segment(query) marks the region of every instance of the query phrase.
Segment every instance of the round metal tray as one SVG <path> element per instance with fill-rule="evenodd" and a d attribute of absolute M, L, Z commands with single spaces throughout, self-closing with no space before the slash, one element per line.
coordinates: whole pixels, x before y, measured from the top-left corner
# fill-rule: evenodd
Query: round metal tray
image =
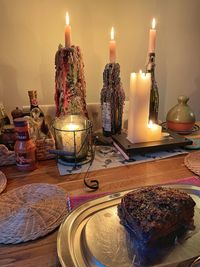
<path fill-rule="evenodd" d="M 99 198 L 86 203 L 77 208 L 69 214 L 61 226 L 59 230 L 57 241 L 57 250 L 60 262 L 63 267 L 130 267 L 137 266 L 134 264 L 136 256 L 128 241 L 128 237 L 127 232 L 123 226 L 119 223 L 119 219 L 117 213 L 117 206 L 120 202 L 122 196 L 129 191 L 125 191 L 119 193 Z M 200 254 L 200 191 L 198 187 L 178 184 L 180 185 L 167 185 L 167 187 L 171 187 L 179 189 L 191 195 L 196 203 L 194 220 L 195 226 L 195 230 L 188 233 L 186 238 L 172 246 L 171 248 L 162 259 L 150 266 L 165 266 L 176 267 L 174 266 L 188 267 L 197 259 Z M 199 266 L 198 264 L 192 266 Z"/>
<path fill-rule="evenodd" d="M 195 124 L 194 125 L 191 130 L 187 131 L 189 130 L 185 131 L 175 131 L 171 130 L 171 131 L 176 133 L 178 134 L 187 135 L 191 134 L 200 130 L 200 129 L 199 125 Z M 162 128 L 166 131 L 170 130 L 167 126 L 167 122 L 162 122 L 164 123 L 161 123 Z"/>

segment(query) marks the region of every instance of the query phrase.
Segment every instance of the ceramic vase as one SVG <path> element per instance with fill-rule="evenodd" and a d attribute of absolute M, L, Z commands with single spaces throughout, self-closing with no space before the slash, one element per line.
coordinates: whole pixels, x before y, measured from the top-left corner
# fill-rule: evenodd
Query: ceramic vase
<path fill-rule="evenodd" d="M 176 105 L 168 111 L 166 119 L 167 125 L 168 128 L 174 131 L 181 132 L 191 131 L 194 125 L 195 121 L 195 116 L 189 105 L 187 103 L 189 99 L 187 96 L 184 96 L 182 95 L 178 97 L 178 104 Z"/>

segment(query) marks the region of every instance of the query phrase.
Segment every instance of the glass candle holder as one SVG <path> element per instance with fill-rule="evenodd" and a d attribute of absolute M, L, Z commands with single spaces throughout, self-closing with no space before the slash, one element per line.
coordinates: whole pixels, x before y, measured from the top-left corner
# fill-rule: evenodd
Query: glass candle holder
<path fill-rule="evenodd" d="M 56 118 L 53 124 L 54 134 L 55 134 L 56 148 L 60 159 L 61 159 L 67 162 L 78 162 L 82 161 L 86 159 L 89 151 L 89 147 L 91 146 L 92 134 L 92 123 L 86 118 L 80 115 L 67 115 L 60 117 Z"/>

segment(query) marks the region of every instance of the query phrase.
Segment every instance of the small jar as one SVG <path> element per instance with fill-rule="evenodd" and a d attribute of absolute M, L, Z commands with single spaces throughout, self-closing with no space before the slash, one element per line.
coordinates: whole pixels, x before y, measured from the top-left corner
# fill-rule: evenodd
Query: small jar
<path fill-rule="evenodd" d="M 14 147 L 16 159 L 16 163 L 17 167 L 20 171 L 31 171 L 37 168 L 36 161 L 36 146 L 32 139 L 30 138 L 28 129 L 28 125 L 27 121 L 23 118 L 18 118 L 14 120 L 15 130 L 16 130 L 17 140 Z"/>
<path fill-rule="evenodd" d="M 16 141 L 16 136 L 15 129 L 13 125 L 4 125 L 2 129 L 2 133 L 1 140 L 2 142 L 8 149 L 13 151 L 14 150 L 14 146 Z"/>

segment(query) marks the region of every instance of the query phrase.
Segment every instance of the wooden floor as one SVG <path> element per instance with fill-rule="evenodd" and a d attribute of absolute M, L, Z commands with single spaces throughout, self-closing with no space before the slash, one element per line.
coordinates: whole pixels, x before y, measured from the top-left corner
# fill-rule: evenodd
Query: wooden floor
<path fill-rule="evenodd" d="M 98 192 L 115 192 L 140 186 L 149 185 L 174 181 L 178 179 L 188 177 L 193 175 L 184 165 L 184 156 L 178 156 L 178 157 L 135 165 L 97 171 L 90 173 L 90 178 L 98 179 L 100 183 L 100 187 Z M 47 236 L 38 240 L 16 245 L 0 245 L 0 267 L 51 267 L 60 266 L 57 255 L 56 248 L 56 244 L 57 230 Z M 38 170 L 28 173 L 24 173 L 18 172 L 15 166 L 5 167 L 1 168 L 8 178 L 8 184 L 6 190 L 7 191 L 26 184 L 44 182 L 58 185 L 65 189 L 67 194 L 71 195 L 92 194 L 85 191 L 83 183 L 83 174 L 78 174 L 67 176 L 60 176 L 54 159 L 48 161 L 40 162 Z"/>

